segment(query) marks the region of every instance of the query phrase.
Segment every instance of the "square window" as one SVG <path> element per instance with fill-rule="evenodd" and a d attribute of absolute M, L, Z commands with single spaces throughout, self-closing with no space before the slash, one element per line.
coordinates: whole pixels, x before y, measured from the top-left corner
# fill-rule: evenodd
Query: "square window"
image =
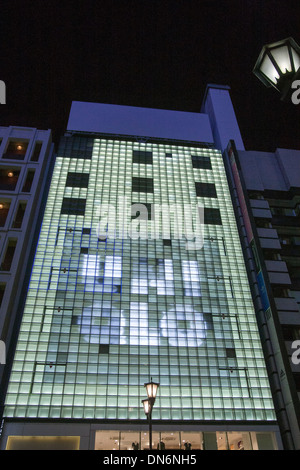
<path fill-rule="evenodd" d="M 75 198 L 64 198 L 62 204 L 61 210 L 61 214 L 70 215 L 84 215 L 85 213 L 85 209 L 86 201 L 85 199 Z"/>
<path fill-rule="evenodd" d="M 109 354 L 109 345 L 107 344 L 100 344 L 99 347 L 99 354 Z"/>
<path fill-rule="evenodd" d="M 210 197 L 215 198 L 217 197 L 215 185 L 213 183 L 209 183 L 195 182 L 196 193 L 197 197 Z"/>
<path fill-rule="evenodd" d="M 236 358 L 236 353 L 234 348 L 226 348 L 226 357 L 229 358 Z"/>
<path fill-rule="evenodd" d="M 14 139 L 10 140 L 5 153 L 3 155 L 3 159 L 5 159 L 24 160 L 28 146 L 29 141 L 21 141 Z"/>
<path fill-rule="evenodd" d="M 204 222 L 205 224 L 218 225 L 222 225 L 221 217 L 219 209 L 215 208 L 204 208 Z"/>
<path fill-rule="evenodd" d="M 66 184 L 67 187 L 72 187 L 87 188 L 88 186 L 89 179 L 89 175 L 85 173 L 81 173 L 69 172 L 67 177 Z"/>
<path fill-rule="evenodd" d="M 209 157 L 201 156 L 196 156 L 192 155 L 192 164 L 193 168 L 202 169 L 212 169 L 211 162 Z"/>
<path fill-rule="evenodd" d="M 138 177 L 133 177 L 132 180 L 132 190 L 133 192 L 137 192 L 154 193 L 153 180 L 152 178 Z"/>

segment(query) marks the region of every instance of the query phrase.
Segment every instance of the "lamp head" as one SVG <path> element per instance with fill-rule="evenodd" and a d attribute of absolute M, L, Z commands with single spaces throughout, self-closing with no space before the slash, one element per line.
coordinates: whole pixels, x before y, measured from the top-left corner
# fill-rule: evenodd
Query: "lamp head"
<path fill-rule="evenodd" d="M 159 383 L 152 382 L 152 377 L 151 380 L 149 383 L 145 383 L 144 385 L 145 389 L 146 387 L 147 393 L 148 398 L 151 398 L 155 400 L 157 394 L 158 386 L 159 388 Z"/>
<path fill-rule="evenodd" d="M 292 82 L 300 71 L 300 47 L 291 37 L 274 43 L 265 45 L 262 49 L 252 72 L 268 87 L 273 87 L 281 93 L 285 95 L 290 87 Z"/>

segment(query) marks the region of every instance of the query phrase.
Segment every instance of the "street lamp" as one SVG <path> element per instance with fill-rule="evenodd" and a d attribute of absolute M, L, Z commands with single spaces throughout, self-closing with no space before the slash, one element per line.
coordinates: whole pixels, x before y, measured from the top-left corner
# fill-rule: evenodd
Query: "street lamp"
<path fill-rule="evenodd" d="M 147 417 L 147 418 L 149 425 L 149 449 L 152 450 L 152 410 L 154 405 L 157 392 L 159 385 L 159 383 L 152 382 L 152 378 L 151 376 L 151 380 L 149 383 L 145 383 L 144 386 L 146 389 L 148 398 L 143 400 L 142 401 L 144 407 L 144 411 Z"/>
<path fill-rule="evenodd" d="M 262 82 L 266 87 L 273 87 L 282 94 L 281 99 L 286 101 L 291 93 L 291 88 L 293 81 L 300 77 L 300 47 L 291 37 L 271 44 L 265 45 L 262 49 L 255 65 L 253 72 Z"/>

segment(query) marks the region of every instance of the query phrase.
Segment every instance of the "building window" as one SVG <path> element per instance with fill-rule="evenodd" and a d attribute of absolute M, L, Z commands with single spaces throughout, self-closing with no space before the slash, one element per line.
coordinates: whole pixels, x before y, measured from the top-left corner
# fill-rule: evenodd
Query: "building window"
<path fill-rule="evenodd" d="M 152 178 L 138 177 L 133 177 L 132 180 L 132 190 L 133 192 L 137 192 L 154 193 L 153 180 Z"/>
<path fill-rule="evenodd" d="M 293 375 L 294 379 L 297 392 L 300 392 L 300 373 L 293 373 Z"/>
<path fill-rule="evenodd" d="M 16 212 L 14 222 L 13 220 L 12 228 L 21 228 L 22 223 L 26 208 L 26 202 L 19 202 L 18 208 Z"/>
<path fill-rule="evenodd" d="M 17 241 L 16 239 L 10 239 L 8 242 L 4 258 L 3 257 L 3 261 L 1 265 L 1 270 L 4 271 L 10 271 L 16 247 Z"/>
<path fill-rule="evenodd" d="M 168 158 L 172 158 L 172 153 L 167 152 L 169 153 L 165 153 L 165 157 Z"/>
<path fill-rule="evenodd" d="M 89 178 L 89 174 L 83 173 L 77 173 L 69 172 L 67 178 L 66 182 L 66 186 L 71 187 L 87 188 L 88 186 Z"/>
<path fill-rule="evenodd" d="M 202 169 L 212 169 L 210 158 L 211 157 L 201 156 L 196 156 L 192 155 L 192 164 L 193 168 Z"/>
<path fill-rule="evenodd" d="M 85 213 L 85 209 L 86 201 L 85 199 L 75 198 L 64 198 L 62 203 L 61 214 L 70 215 L 82 215 L 82 217 Z"/>
<path fill-rule="evenodd" d="M 7 147 L 6 151 L 3 155 L 3 159 L 5 159 L 24 160 L 28 146 L 28 141 L 10 140 Z"/>
<path fill-rule="evenodd" d="M 226 357 L 229 358 L 236 358 L 236 355 L 235 348 L 226 348 Z"/>
<path fill-rule="evenodd" d="M 6 283 L 0 283 L 0 306 L 1 306 L 5 291 L 6 285 Z"/>
<path fill-rule="evenodd" d="M 18 180 L 20 172 L 20 170 L 18 169 L 0 169 L 0 190 L 3 190 L 14 191 L 16 187 Z"/>
<path fill-rule="evenodd" d="M 204 208 L 204 222 L 205 224 L 218 225 L 222 225 L 221 217 L 219 209 L 215 208 Z"/>
<path fill-rule="evenodd" d="M 40 153 L 42 146 L 43 143 L 41 142 L 36 142 L 32 155 L 30 160 L 34 162 L 35 162 L 39 160 Z"/>
<path fill-rule="evenodd" d="M 283 337 L 285 341 L 292 341 L 300 339 L 300 328 L 299 326 L 283 325 L 282 324 L 282 329 Z"/>
<path fill-rule="evenodd" d="M 153 163 L 152 152 L 148 151 L 133 150 L 133 163 L 151 164 Z"/>
<path fill-rule="evenodd" d="M 209 183 L 195 182 L 196 193 L 197 197 L 208 197 L 215 198 L 217 197 L 215 185 L 211 183 Z"/>
<path fill-rule="evenodd" d="M 0 202 L 0 227 L 4 227 L 6 222 L 10 206 L 10 201 L 6 201 L 2 200 Z"/>
<path fill-rule="evenodd" d="M 78 159 L 91 160 L 92 156 L 93 146 L 94 139 L 88 139 L 85 137 L 76 136 L 72 137 L 66 137 L 62 138 L 60 143 L 59 150 L 59 154 L 67 158 Z"/>
<path fill-rule="evenodd" d="M 99 354 L 109 354 L 109 345 L 107 344 L 100 344 L 99 347 Z"/>
<path fill-rule="evenodd" d="M 33 180 L 35 172 L 35 170 L 31 169 L 29 169 L 27 173 L 26 179 L 22 189 L 22 192 L 30 192 L 31 190 Z"/>

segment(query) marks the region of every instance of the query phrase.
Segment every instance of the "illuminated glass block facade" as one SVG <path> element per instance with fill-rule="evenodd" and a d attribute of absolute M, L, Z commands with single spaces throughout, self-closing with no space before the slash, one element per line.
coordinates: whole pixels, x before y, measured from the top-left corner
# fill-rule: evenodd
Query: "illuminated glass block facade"
<path fill-rule="evenodd" d="M 62 139 L 55 166 L 39 239 L 6 400 L 5 416 L 9 418 L 58 418 L 118 420 L 145 419 L 141 400 L 145 398 L 144 384 L 152 377 L 160 386 L 153 413 L 153 420 L 262 422 L 276 421 L 249 284 L 221 152 L 207 146 L 101 138 L 76 135 Z M 164 204 L 181 208 L 189 206 L 202 207 L 203 245 L 198 249 L 187 249 L 187 240 L 157 231 L 153 234 L 153 227 L 158 227 L 158 217 L 155 208 Z M 99 231 L 99 208 L 106 204 L 114 208 L 119 231 L 114 237 Z M 140 238 L 129 236 L 128 227 L 136 227 L 139 223 Z M 126 199 L 129 208 L 124 219 L 120 203 Z M 176 219 L 171 217 L 171 230 L 176 224 Z M 111 220 L 108 216 L 107 231 L 111 230 Z"/>

